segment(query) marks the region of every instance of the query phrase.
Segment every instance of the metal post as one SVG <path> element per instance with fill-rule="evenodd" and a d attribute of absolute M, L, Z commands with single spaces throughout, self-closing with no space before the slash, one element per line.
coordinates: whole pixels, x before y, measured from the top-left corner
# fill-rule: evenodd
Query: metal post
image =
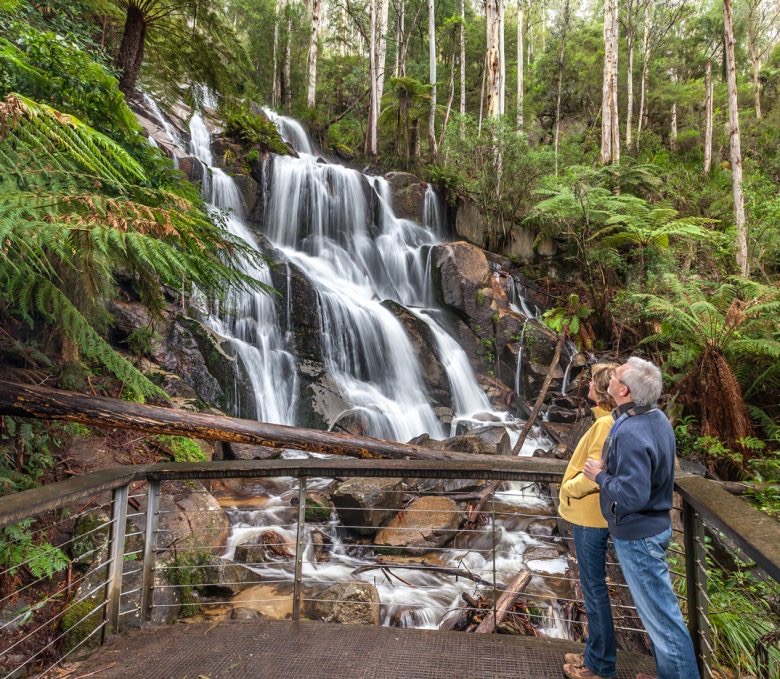
<path fill-rule="evenodd" d="M 109 624 L 115 633 L 119 631 L 120 606 L 124 556 L 125 531 L 127 516 L 127 505 L 129 486 L 126 485 L 113 490 L 112 503 L 112 521 L 109 532 L 110 555 L 105 592 L 106 605 L 104 609 L 103 621 L 105 622 L 101 630 L 101 643 L 105 642 L 107 628 Z"/>
<path fill-rule="evenodd" d="M 295 559 L 295 568 L 292 619 L 295 621 L 299 620 L 302 589 L 302 565 L 304 548 L 305 526 L 306 492 L 306 477 L 300 477 L 299 482 L 298 505 L 298 520 Z"/>
<path fill-rule="evenodd" d="M 706 552 L 704 544 L 704 527 L 693 507 L 683 499 L 683 517 L 687 589 L 688 625 L 699 667 L 700 674 L 703 679 L 712 679 L 712 633 L 708 616 L 706 560 Z"/>
<path fill-rule="evenodd" d="M 144 540 L 144 549 L 142 579 L 141 624 L 150 622 L 153 610 L 153 603 L 157 544 L 160 490 L 160 481 L 148 480 L 146 522 Z"/>
<path fill-rule="evenodd" d="M 491 504 L 492 543 L 492 570 L 493 592 L 492 600 L 493 602 L 493 627 L 490 633 L 495 634 L 498 626 L 497 611 L 497 603 L 498 595 L 496 579 L 496 563 L 497 553 L 496 530 L 495 497 L 497 486 L 491 483 L 492 487 Z"/>

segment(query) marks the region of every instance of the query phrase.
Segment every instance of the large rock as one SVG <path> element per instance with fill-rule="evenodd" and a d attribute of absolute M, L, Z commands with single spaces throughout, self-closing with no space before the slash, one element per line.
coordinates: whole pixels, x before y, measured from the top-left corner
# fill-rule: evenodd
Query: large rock
<path fill-rule="evenodd" d="M 238 174 L 233 177 L 242 199 L 242 204 L 245 216 L 248 217 L 256 213 L 258 203 L 260 199 L 260 188 L 257 182 L 253 177 L 243 174 Z"/>
<path fill-rule="evenodd" d="M 485 243 L 485 219 L 475 204 L 467 198 L 460 197 L 458 201 L 455 223 L 455 229 L 457 236 L 479 247 L 483 247 Z"/>
<path fill-rule="evenodd" d="M 508 434 L 503 427 L 484 426 L 443 440 L 431 439 L 426 433 L 412 439 L 409 443 L 413 445 L 418 445 L 437 450 L 442 450 L 469 454 L 506 455 L 511 452 Z"/>
<path fill-rule="evenodd" d="M 491 291 L 490 284 L 491 275 L 489 265 L 483 251 L 477 247 L 464 242 L 456 242 L 434 246 L 432 253 L 434 264 L 434 285 L 440 302 L 465 319 L 476 333 L 481 334 L 474 326 L 481 324 L 487 328 L 490 324 L 492 312 L 490 308 Z"/>
<path fill-rule="evenodd" d="M 404 307 L 393 300 L 386 300 L 382 304 L 387 308 L 400 320 L 420 364 L 423 368 L 423 379 L 428 393 L 436 407 L 452 407 L 452 398 L 448 376 L 441 359 L 437 352 L 437 344 L 430 327 Z"/>
<path fill-rule="evenodd" d="M 235 595 L 247 588 L 262 583 L 262 575 L 239 563 L 216 557 L 212 557 L 203 568 L 204 584 L 198 588 L 207 592 L 215 590 L 222 592 L 227 592 L 231 595 Z M 251 561 L 252 564 L 258 561 Z"/>
<path fill-rule="evenodd" d="M 204 167 L 203 163 L 197 158 L 193 156 L 185 156 L 178 159 L 178 164 L 179 170 L 183 172 L 191 183 L 196 184 L 202 184 L 204 180 L 207 171 Z"/>
<path fill-rule="evenodd" d="M 372 535 L 391 516 L 403 506 L 403 497 L 404 485 L 401 479 L 373 478 L 353 478 L 339 485 L 331 496 L 343 525 L 362 535 Z"/>
<path fill-rule="evenodd" d="M 318 619 L 328 622 L 335 622 L 346 624 L 379 625 L 381 603 L 377 589 L 371 584 L 360 581 L 353 581 L 332 586 L 316 596 L 311 605 L 311 614 Z"/>
<path fill-rule="evenodd" d="M 419 223 L 423 222 L 424 203 L 427 184 L 414 175 L 403 172 L 391 172 L 385 175 L 390 186 L 393 200 L 393 209 L 397 216 L 413 220 Z"/>
<path fill-rule="evenodd" d="M 175 495 L 164 493 L 160 496 L 157 545 L 158 549 L 182 548 L 195 549 L 207 552 L 223 549 L 231 530 L 228 518 L 216 499 L 197 481 L 190 485 L 177 485 Z"/>
<path fill-rule="evenodd" d="M 415 500 L 393 518 L 375 537 L 374 544 L 378 547 L 386 547 L 401 550 L 403 554 L 422 554 L 447 543 L 452 538 L 460 523 L 460 514 L 457 504 L 449 498 L 438 496 L 423 496 Z"/>

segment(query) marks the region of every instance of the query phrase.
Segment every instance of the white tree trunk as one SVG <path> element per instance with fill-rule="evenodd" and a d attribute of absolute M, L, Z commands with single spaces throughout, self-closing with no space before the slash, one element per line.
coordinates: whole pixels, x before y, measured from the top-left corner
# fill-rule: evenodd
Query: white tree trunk
<path fill-rule="evenodd" d="M 370 84 L 369 115 L 366 143 L 366 153 L 372 156 L 376 156 L 377 152 L 377 133 L 379 101 L 378 103 L 376 47 L 377 19 L 377 0 L 370 0 L 369 5 L 369 12 L 370 16 L 369 27 L 369 80 Z"/>
<path fill-rule="evenodd" d="M 279 76 L 278 59 L 279 35 L 279 3 L 275 3 L 274 10 L 273 42 L 272 51 L 272 60 L 273 64 L 272 69 L 273 72 L 271 105 L 273 109 L 277 108 L 280 102 L 281 92 L 281 85 Z"/>
<path fill-rule="evenodd" d="M 561 104 L 563 83 L 564 65 L 565 45 L 570 14 L 570 5 L 569 0 L 566 0 L 563 10 L 558 57 L 558 71 L 554 136 L 554 146 L 555 174 L 558 175 L 558 158 L 560 133 Z"/>
<path fill-rule="evenodd" d="M 647 124 L 647 90 L 649 71 L 650 43 L 649 44 L 651 7 L 652 0 L 645 0 L 643 26 L 642 65 L 640 92 L 640 102 L 637 129 L 636 144 L 638 149 L 642 129 Z"/>
<path fill-rule="evenodd" d="M 465 28 L 465 0 L 460 0 L 460 15 L 461 19 L 460 32 L 460 108 L 459 110 L 461 118 L 460 123 L 460 135 L 462 139 L 465 132 L 464 123 L 465 125 L 466 101 L 466 83 Z"/>
<path fill-rule="evenodd" d="M 671 109 L 670 126 L 670 148 L 674 153 L 677 149 L 677 135 L 678 131 L 677 122 L 677 109 L 676 102 L 674 102 Z"/>
<path fill-rule="evenodd" d="M 311 36 L 309 53 L 308 58 L 308 72 L 307 105 L 310 108 L 314 108 L 316 103 L 316 89 L 317 67 L 318 45 L 321 17 L 321 13 L 322 5 L 321 0 L 311 0 Z"/>
<path fill-rule="evenodd" d="M 747 277 L 749 273 L 747 242 L 747 233 L 744 203 L 740 131 L 739 124 L 733 24 L 732 0 L 723 0 L 724 16 L 725 51 L 727 70 L 727 80 L 729 103 L 729 123 L 732 182 L 736 235 L 736 258 L 738 267 L 742 276 Z"/>
<path fill-rule="evenodd" d="M 600 159 L 601 164 L 614 163 L 619 163 L 619 138 L 617 100 L 617 60 L 618 18 L 617 0 L 606 0 L 605 4 L 604 29 L 604 61 L 602 91 L 602 133 Z"/>
<path fill-rule="evenodd" d="M 711 60 L 708 59 L 705 66 L 705 88 L 706 92 L 705 111 L 706 118 L 705 123 L 704 165 L 703 171 L 705 175 L 709 174 L 711 168 L 712 154 L 713 114 L 713 96 L 712 65 Z"/>
<path fill-rule="evenodd" d="M 627 148 L 631 148 L 632 142 L 633 108 L 634 104 L 633 89 L 633 72 L 634 50 L 634 29 L 632 21 L 632 17 L 628 17 L 628 26 L 626 34 L 627 49 L 628 55 L 627 72 L 626 85 L 627 83 L 626 126 L 625 142 Z"/>
<path fill-rule="evenodd" d="M 377 39 L 377 53 L 378 103 L 378 110 L 381 105 L 381 100 L 384 91 L 385 77 L 385 68 L 387 52 L 387 32 L 389 16 L 389 10 L 390 0 L 379 0 L 381 9 L 378 13 L 379 15 L 379 25 Z"/>
<path fill-rule="evenodd" d="M 518 0 L 517 9 L 517 114 L 516 127 L 518 132 L 522 132 L 524 125 L 524 116 L 523 114 L 524 102 L 524 13 L 523 0 Z"/>
<path fill-rule="evenodd" d="M 500 5 L 503 0 L 486 0 L 486 99 L 487 103 L 486 112 L 488 117 L 494 117 L 500 115 L 501 109 L 501 75 L 500 52 Z"/>
<path fill-rule="evenodd" d="M 752 48 L 751 51 L 751 55 L 754 95 L 754 101 L 755 111 L 757 119 L 761 119 L 762 115 L 761 106 L 761 88 L 760 75 L 761 61 Z"/>
<path fill-rule="evenodd" d="M 505 0 L 499 0 L 499 54 L 500 74 L 499 115 L 505 115 L 506 80 L 506 68 L 505 45 Z"/>
<path fill-rule="evenodd" d="M 286 111 L 290 112 L 292 105 L 291 70 L 291 48 L 292 26 L 292 18 L 288 11 L 287 24 L 287 36 L 285 49 L 284 66 L 284 106 Z"/>
<path fill-rule="evenodd" d="M 394 71 L 393 73 L 396 78 L 400 76 L 400 57 L 404 35 L 404 24 L 405 0 L 398 0 L 398 7 L 396 19 L 396 44 L 394 66 Z"/>
<path fill-rule="evenodd" d="M 431 101 L 429 114 L 428 129 L 429 153 L 431 162 L 435 162 L 437 154 L 437 148 L 435 132 L 436 98 L 437 98 L 436 85 L 436 38 L 435 15 L 435 7 L 434 0 L 428 0 L 428 10 L 429 64 L 429 73 L 431 88 Z"/>

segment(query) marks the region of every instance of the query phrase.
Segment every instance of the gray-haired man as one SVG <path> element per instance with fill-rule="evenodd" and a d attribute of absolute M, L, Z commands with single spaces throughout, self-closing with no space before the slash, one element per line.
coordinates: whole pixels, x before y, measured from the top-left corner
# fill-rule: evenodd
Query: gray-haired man
<path fill-rule="evenodd" d="M 655 406 L 662 389 L 661 369 L 647 361 L 633 356 L 612 375 L 608 390 L 618 406 L 613 415 L 616 419 L 605 444 L 602 461 L 589 460 L 584 467 L 585 475 L 600 485 L 600 501 L 623 573 L 640 617 L 652 640 L 659 679 L 698 679 L 699 675 L 692 643 L 672 588 L 665 553 L 671 538 L 670 513 L 674 483 L 675 437 L 669 419 Z"/>

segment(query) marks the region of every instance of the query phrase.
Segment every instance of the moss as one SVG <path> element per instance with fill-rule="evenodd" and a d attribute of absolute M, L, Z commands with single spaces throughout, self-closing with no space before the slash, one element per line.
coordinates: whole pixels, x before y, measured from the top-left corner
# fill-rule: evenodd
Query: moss
<path fill-rule="evenodd" d="M 204 551 L 199 552 L 179 554 L 165 571 L 167 580 L 170 584 L 179 586 L 181 595 L 181 605 L 178 616 L 182 618 L 191 617 L 201 612 L 202 607 L 198 601 L 197 588 L 206 583 L 206 566 L 211 558 L 209 553 Z"/>
<path fill-rule="evenodd" d="M 168 450 L 173 457 L 175 462 L 202 462 L 207 461 L 206 455 L 198 443 L 190 438 L 181 436 L 159 435 L 156 438 L 157 442 L 164 448 Z"/>
<path fill-rule="evenodd" d="M 89 635 L 102 623 L 101 606 L 103 599 L 102 592 L 98 591 L 98 595 L 83 600 L 71 605 L 64 614 L 61 621 L 61 628 L 64 632 L 62 644 L 62 653 L 65 654 L 86 643 L 87 647 L 98 646 L 100 639 L 100 634 Z"/>
<path fill-rule="evenodd" d="M 104 558 L 101 553 L 108 550 L 109 532 L 106 516 L 99 513 L 94 514 L 87 514 L 78 518 L 75 527 L 70 551 L 72 559 L 75 564 L 88 565 Z"/>
<path fill-rule="evenodd" d="M 331 511 L 331 507 L 325 503 L 321 503 L 310 497 L 306 497 L 305 517 L 305 521 L 310 522 L 325 522 L 330 519 Z"/>

